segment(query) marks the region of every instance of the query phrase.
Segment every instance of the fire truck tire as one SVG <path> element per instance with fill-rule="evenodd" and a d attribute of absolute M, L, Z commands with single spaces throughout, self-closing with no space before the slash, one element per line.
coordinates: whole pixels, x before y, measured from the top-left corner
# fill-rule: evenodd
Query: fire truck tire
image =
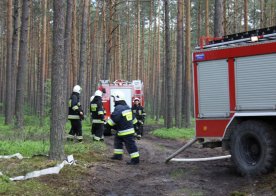
<path fill-rule="evenodd" d="M 248 120 L 240 124 L 234 132 L 231 137 L 231 151 L 232 159 L 236 167 L 238 172 L 243 176 L 252 176 L 264 174 L 269 172 L 273 170 L 274 165 L 276 156 L 275 132 L 267 123 L 259 121 Z"/>

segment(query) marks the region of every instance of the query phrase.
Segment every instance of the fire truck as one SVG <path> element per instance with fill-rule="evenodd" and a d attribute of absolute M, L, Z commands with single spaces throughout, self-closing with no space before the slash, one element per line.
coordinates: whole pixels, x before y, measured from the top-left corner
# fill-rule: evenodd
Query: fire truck
<path fill-rule="evenodd" d="M 133 101 L 135 98 L 139 98 L 140 100 L 141 105 L 144 106 L 144 89 L 143 82 L 140 80 L 134 80 L 131 82 L 124 80 L 116 80 L 113 82 L 108 81 L 110 80 L 100 80 L 98 87 L 99 91 L 100 90 L 106 89 L 103 91 L 106 93 L 104 93 L 102 98 L 103 106 L 106 112 L 105 117 L 105 119 L 109 118 L 111 114 L 114 110 L 114 102 L 112 98 L 111 97 L 112 93 L 118 90 L 119 90 L 124 93 L 125 97 L 125 100 L 129 107 L 132 107 Z M 109 130 L 105 130 L 105 135 L 110 135 L 110 131 Z"/>
<path fill-rule="evenodd" d="M 168 158 L 167 161 L 197 141 L 200 141 L 204 147 L 221 147 L 230 152 L 231 158 L 239 173 L 243 175 L 255 175 L 264 174 L 270 172 L 276 164 L 276 26 L 225 36 L 219 39 L 207 40 L 195 49 L 193 56 L 194 92 L 195 114 L 195 123 L 196 137 L 184 146 L 176 153 Z"/>

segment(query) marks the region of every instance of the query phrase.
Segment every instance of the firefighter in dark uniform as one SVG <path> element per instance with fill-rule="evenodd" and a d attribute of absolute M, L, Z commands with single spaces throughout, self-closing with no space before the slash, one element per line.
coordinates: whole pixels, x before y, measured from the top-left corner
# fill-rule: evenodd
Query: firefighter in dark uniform
<path fill-rule="evenodd" d="M 146 115 L 145 111 L 144 113 L 144 109 L 141 105 L 140 100 L 139 98 L 135 98 L 134 100 L 134 104 L 132 108 L 132 111 L 138 122 L 134 125 L 135 130 L 137 139 L 141 139 L 141 137 L 143 134 L 143 127 Z"/>
<path fill-rule="evenodd" d="M 93 98 L 90 103 L 90 109 L 92 121 L 92 126 L 91 130 L 92 138 L 94 141 L 103 141 L 104 122 L 104 110 L 102 100 L 102 96 L 103 92 L 99 90 L 98 89 L 95 93 Z"/>
<path fill-rule="evenodd" d="M 133 115 L 130 107 L 126 104 L 125 100 L 124 95 L 121 91 L 117 91 L 110 95 L 114 98 L 115 104 L 115 108 L 107 122 L 107 126 L 109 126 L 116 130 L 116 133 L 114 139 L 114 154 L 112 158 L 113 159 L 118 160 L 122 160 L 123 156 L 123 144 L 125 144 L 125 146 L 129 154 L 131 159 L 127 164 L 131 165 L 135 165 L 139 164 L 139 153 L 134 139 L 134 135 L 135 131 L 133 126 L 137 121 L 137 120 Z"/>
<path fill-rule="evenodd" d="M 83 138 L 82 133 L 82 127 L 81 120 L 83 120 L 84 114 L 83 116 L 83 111 L 81 107 L 80 100 L 81 87 L 79 85 L 75 85 L 77 86 L 74 86 L 73 91 L 70 97 L 69 102 L 69 110 L 68 119 L 69 119 L 71 123 L 71 127 L 68 137 L 67 135 L 67 140 L 73 141 L 75 137 L 76 137 L 79 142 L 82 142 Z"/>

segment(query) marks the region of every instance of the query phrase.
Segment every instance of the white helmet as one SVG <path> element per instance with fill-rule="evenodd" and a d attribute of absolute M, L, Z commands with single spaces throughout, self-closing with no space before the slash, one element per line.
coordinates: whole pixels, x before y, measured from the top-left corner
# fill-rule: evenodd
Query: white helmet
<path fill-rule="evenodd" d="M 93 100 L 95 96 L 93 95 L 92 97 L 91 95 L 90 102 L 93 101 Z"/>
<path fill-rule="evenodd" d="M 75 85 L 73 88 L 73 92 L 79 93 L 80 94 L 82 89 L 79 85 Z"/>
<path fill-rule="evenodd" d="M 135 99 L 134 97 L 134 102 L 137 101 L 141 102 L 140 101 L 140 100 L 137 96 Z"/>
<path fill-rule="evenodd" d="M 116 92 L 113 92 L 111 96 L 114 97 L 115 102 L 116 101 L 120 101 L 125 100 L 125 96 L 124 96 L 123 92 L 119 91 L 114 91 Z"/>
<path fill-rule="evenodd" d="M 98 96 L 102 97 L 103 92 L 99 90 L 96 90 L 94 95 L 97 96 Z"/>

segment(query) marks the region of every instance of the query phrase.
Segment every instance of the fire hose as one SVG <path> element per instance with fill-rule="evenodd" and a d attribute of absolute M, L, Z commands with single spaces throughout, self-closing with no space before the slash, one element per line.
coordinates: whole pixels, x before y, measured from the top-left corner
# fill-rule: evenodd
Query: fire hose
<path fill-rule="evenodd" d="M 169 161 L 184 162 L 188 162 L 205 161 L 217 160 L 231 158 L 231 155 L 218 156 L 214 157 L 198 158 L 173 158 L 183 151 L 189 147 L 197 141 L 199 140 L 196 138 L 195 138 L 191 140 L 190 141 L 175 152 L 167 158 L 165 162 L 168 163 Z"/>

